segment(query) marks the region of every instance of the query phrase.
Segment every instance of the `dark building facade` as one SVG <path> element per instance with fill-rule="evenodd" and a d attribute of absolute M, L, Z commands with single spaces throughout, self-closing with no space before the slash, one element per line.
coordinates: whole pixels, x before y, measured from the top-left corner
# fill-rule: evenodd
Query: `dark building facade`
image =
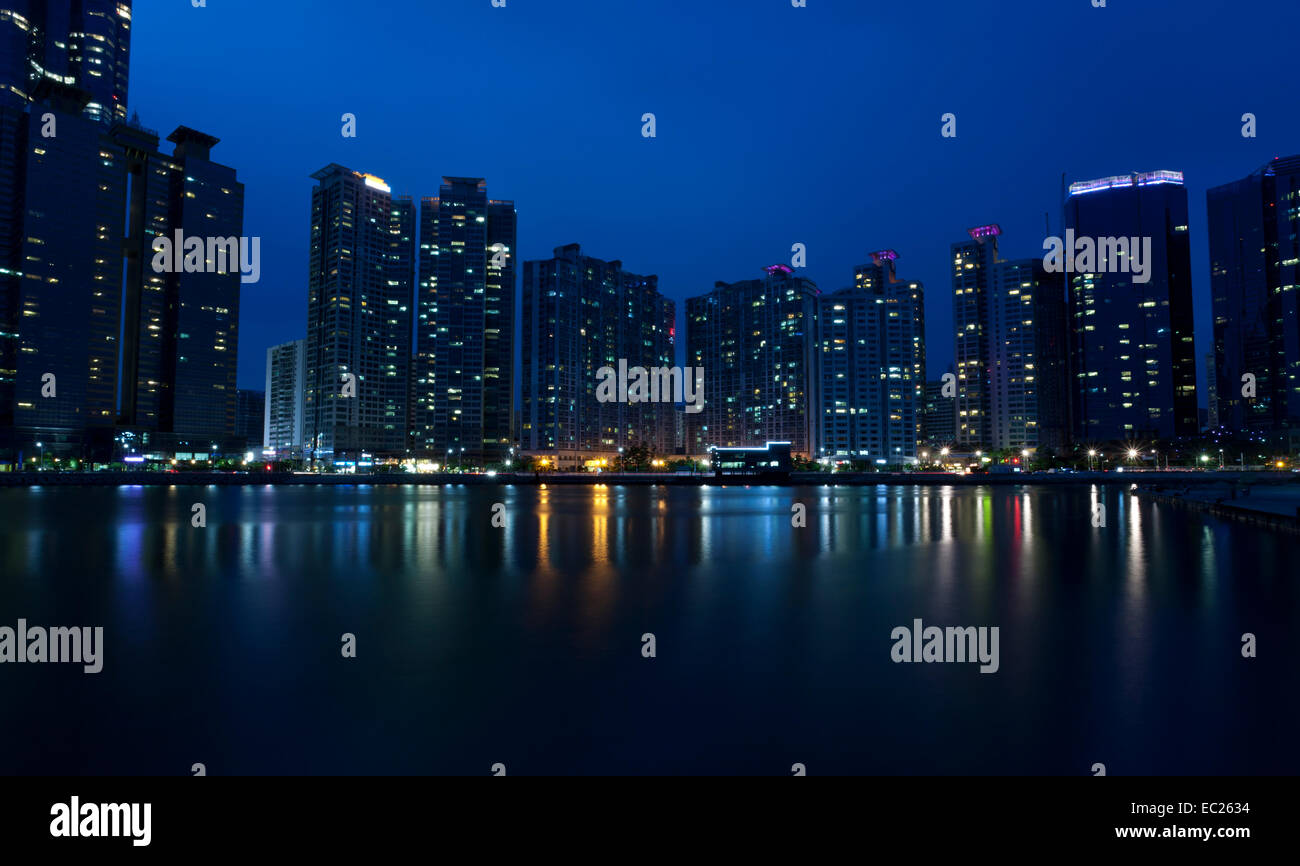
<path fill-rule="evenodd" d="M 235 378 L 244 192 L 234 170 L 210 160 L 215 138 L 182 126 L 172 134 L 173 154 L 161 153 L 158 134 L 125 117 L 131 21 L 130 2 L 0 0 L 0 303 L 0 444 L 9 459 L 20 459 L 39 440 L 44 450 L 99 460 L 168 447 L 172 440 L 195 438 L 206 452 L 235 433 Z M 153 242 L 177 237 L 196 239 L 201 249 L 178 268 L 159 268 Z M 233 243 L 234 260 L 211 254 L 215 246 Z"/>
<path fill-rule="evenodd" d="M 243 231 L 243 189 L 234 169 L 212 161 L 210 152 L 219 139 L 182 126 L 167 138 L 175 145 L 171 155 L 160 152 L 158 134 L 134 124 L 117 124 L 111 132 L 131 182 L 127 204 L 128 222 L 123 243 L 126 277 L 123 304 L 122 377 L 120 419 L 124 428 L 159 434 L 218 439 L 236 435 L 238 324 L 242 280 L 239 260 L 231 261 L 229 248 L 217 255 L 215 239 L 240 241 Z M 160 237 L 172 242 L 178 237 L 202 241 L 201 260 L 174 271 L 160 265 L 167 257 L 154 248 Z"/>
<path fill-rule="evenodd" d="M 933 460 L 943 448 L 950 448 L 955 444 L 956 434 L 956 407 L 955 398 L 943 396 L 943 380 L 935 380 L 926 382 L 923 433 L 923 450 L 928 451 Z"/>
<path fill-rule="evenodd" d="M 104 126 L 126 119 L 132 9 L 132 0 L 0 0 L 0 105 L 20 108 L 34 99 L 42 80 L 83 89 L 88 96 L 80 112 Z"/>
<path fill-rule="evenodd" d="M 1135 263 L 1132 256 L 1114 256 L 1103 273 L 1099 253 L 1093 271 L 1067 273 L 1071 351 L 1071 401 L 1075 439 L 1082 443 L 1116 440 L 1131 442 L 1195 434 L 1199 428 L 1197 400 L 1187 196 L 1181 172 L 1158 171 L 1073 183 L 1065 207 L 1065 226 L 1078 238 L 1151 240 L 1146 282 L 1123 269 Z"/>
<path fill-rule="evenodd" d="M 1269 435 L 1300 427 L 1300 155 L 1276 159 L 1244 179 L 1208 190 L 1207 194 L 1214 331 L 1213 364 L 1209 364 L 1216 405 L 1211 406 L 1211 425 Z"/>
<path fill-rule="evenodd" d="M 236 435 L 244 439 L 246 447 L 256 453 L 260 450 L 264 443 L 264 434 L 266 399 L 266 393 L 262 391 L 239 389 L 237 393 L 237 412 Z"/>
<path fill-rule="evenodd" d="M 810 458 L 816 453 L 816 407 L 820 405 L 817 347 L 817 300 L 820 292 L 812 281 L 794 276 L 790 266 L 767 266 L 764 278 L 730 283 L 717 282 L 712 293 L 687 299 L 687 366 L 703 367 L 705 405 L 702 412 L 686 416 L 688 453 L 705 455 L 711 447 L 751 447 L 773 442 L 789 442 L 794 453 Z"/>
<path fill-rule="evenodd" d="M 609 455 L 631 445 L 648 445 L 656 455 L 672 454 L 676 447 L 674 404 L 659 402 L 603 402 L 598 399 L 598 371 L 604 367 L 667 368 L 675 364 L 675 304 L 658 291 L 656 276 L 641 276 L 624 270 L 621 261 L 606 261 L 583 255 L 578 244 L 556 248 L 552 259 L 525 262 L 522 293 L 522 388 L 521 447 L 534 452 L 570 452 L 575 455 Z"/>
<path fill-rule="evenodd" d="M 412 327 L 411 306 L 415 275 L 415 207 L 410 197 L 394 197 L 383 179 L 332 163 L 314 174 L 310 247 L 304 402 L 304 448 L 307 459 L 326 462 L 353 459 L 363 454 L 401 457 L 406 452 Z"/>
<path fill-rule="evenodd" d="M 0 239 L 0 416 L 11 449 L 30 451 L 35 440 L 70 456 L 83 456 L 90 429 L 110 430 L 117 421 L 118 356 L 121 325 L 123 205 L 126 187 L 125 160 L 103 126 L 83 113 L 86 92 L 44 81 L 38 84 L 42 97 L 29 111 L 12 115 L 5 150 L 4 235 Z M 54 115 L 58 135 L 43 137 L 41 115 Z"/>
<path fill-rule="evenodd" d="M 479 178 L 444 177 L 438 196 L 421 201 L 420 224 L 420 270 L 415 377 L 411 423 L 411 447 L 416 452 L 438 458 L 452 453 L 484 462 L 504 461 L 514 443 L 514 367 L 516 216 L 514 202 L 488 199 L 486 180 Z"/>

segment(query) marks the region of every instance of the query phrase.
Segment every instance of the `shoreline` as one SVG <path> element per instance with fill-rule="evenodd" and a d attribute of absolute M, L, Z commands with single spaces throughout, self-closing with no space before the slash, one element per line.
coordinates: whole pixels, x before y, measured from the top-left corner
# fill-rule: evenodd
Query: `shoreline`
<path fill-rule="evenodd" d="M 407 485 L 430 486 L 466 485 L 479 486 L 517 485 L 660 486 L 915 486 L 1130 485 L 1148 486 L 1236 484 L 1243 481 L 1264 484 L 1300 484 L 1300 476 L 1289 472 L 1249 471 L 1155 471 L 955 475 L 944 473 L 791 473 L 787 476 L 746 476 L 680 475 L 669 473 L 613 473 L 475 474 L 443 473 L 421 474 L 399 473 L 349 474 L 199 472 L 36 472 L 0 473 L 0 487 L 89 486 L 194 486 Z"/>

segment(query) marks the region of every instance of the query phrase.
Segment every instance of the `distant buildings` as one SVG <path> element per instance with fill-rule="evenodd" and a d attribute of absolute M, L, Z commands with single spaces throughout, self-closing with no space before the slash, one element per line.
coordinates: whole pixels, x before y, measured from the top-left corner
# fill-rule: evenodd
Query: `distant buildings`
<path fill-rule="evenodd" d="M 1212 376 L 1211 426 L 1223 425 L 1231 429 L 1273 436 L 1300 427 L 1300 155 L 1276 159 L 1242 180 L 1210 189 L 1207 194 L 1215 350 L 1207 361 Z"/>
<path fill-rule="evenodd" d="M 308 458 L 319 461 L 355 459 L 363 454 L 402 455 L 406 451 L 412 323 L 411 308 L 415 276 L 415 210 L 410 197 L 394 197 L 383 179 L 332 163 L 314 174 L 308 291 L 304 441 Z"/>
<path fill-rule="evenodd" d="M 925 450 L 933 452 L 952 447 L 956 438 L 956 403 L 954 397 L 943 395 L 945 384 L 942 380 L 926 381 L 925 392 L 925 402 L 923 414 L 923 441 Z"/>
<path fill-rule="evenodd" d="M 266 353 L 265 396 L 262 440 L 265 448 L 274 450 L 276 456 L 297 459 L 303 457 L 304 437 L 306 366 L 306 339 L 301 339 L 269 348 Z"/>
<path fill-rule="evenodd" d="M 703 455 L 711 446 L 730 447 L 761 445 L 771 441 L 790 443 L 794 453 L 812 458 L 815 448 L 816 406 L 820 406 L 816 320 L 819 291 L 812 281 L 794 276 L 790 266 L 767 266 L 764 278 L 731 283 L 718 282 L 711 293 L 687 299 L 687 366 L 704 367 L 704 411 L 686 417 L 689 453 Z"/>
<path fill-rule="evenodd" d="M 588 459 L 617 457 L 618 449 L 645 444 L 658 456 L 672 455 L 676 448 L 676 408 L 672 403 L 599 400 L 597 372 L 603 367 L 668 368 L 675 364 L 675 304 L 658 292 L 657 277 L 633 274 L 624 270 L 620 261 L 606 261 L 583 255 L 577 243 L 555 249 L 553 259 L 524 262 L 522 316 L 522 392 L 521 447 L 529 451 L 553 455 L 562 465 L 579 465 Z"/>
<path fill-rule="evenodd" d="M 1181 172 L 1160 171 L 1072 183 L 1066 206 L 1066 230 L 1098 247 L 1091 265 L 1068 272 L 1073 432 L 1079 442 L 1140 441 L 1196 434 L 1198 425 L 1187 197 Z M 1101 252 L 1101 240 L 1126 240 L 1126 250 L 1107 256 Z M 1149 254 L 1140 254 L 1129 243 L 1144 244 L 1150 238 Z M 1140 266 L 1146 269 L 1145 276 L 1133 272 Z"/>
<path fill-rule="evenodd" d="M 513 202 L 489 199 L 484 178 L 443 177 L 439 196 L 421 201 L 419 312 L 410 430 L 412 451 L 438 458 L 453 454 L 482 462 L 504 461 L 513 443 L 515 300 L 516 214 Z"/>
<path fill-rule="evenodd" d="M 817 298 L 819 401 L 817 416 L 817 457 L 841 457 L 884 464 L 914 463 L 922 432 L 925 383 L 924 292 L 920 282 L 899 280 L 895 273 L 896 252 L 889 250 L 873 253 L 873 263 L 857 267 L 854 286 Z"/>
<path fill-rule="evenodd" d="M 258 456 L 264 442 L 264 429 L 266 402 L 266 392 L 239 388 L 237 392 L 237 411 L 236 434 L 244 439 L 246 448 Z"/>

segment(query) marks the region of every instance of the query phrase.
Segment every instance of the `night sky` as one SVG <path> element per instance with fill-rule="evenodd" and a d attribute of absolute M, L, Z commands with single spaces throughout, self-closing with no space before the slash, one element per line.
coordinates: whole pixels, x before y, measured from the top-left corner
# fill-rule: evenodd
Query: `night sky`
<path fill-rule="evenodd" d="M 484 0 L 213 0 L 197 9 L 187 0 L 135 0 L 129 107 L 163 136 L 182 123 L 221 138 L 213 159 L 236 168 L 246 188 L 245 234 L 262 236 L 262 282 L 244 287 L 239 354 L 239 386 L 262 389 L 265 348 L 304 335 L 311 174 L 331 161 L 382 176 L 398 194 L 435 195 L 442 175 L 484 176 L 491 196 L 516 201 L 521 261 L 548 257 L 555 246 L 578 241 L 586 254 L 620 260 L 633 272 L 659 274 L 661 290 L 679 301 L 725 282 L 756 277 L 764 264 L 789 261 L 793 242 L 808 245 L 808 275 L 826 292 L 851 284 L 853 267 L 879 248 L 897 249 L 899 276 L 926 283 L 930 375 L 936 379 L 953 357 L 948 247 L 974 225 L 999 222 L 1004 257 L 1041 255 L 1046 213 L 1059 233 L 1061 182 L 1163 168 L 1186 172 L 1190 199 L 1198 362 L 1211 347 L 1204 190 L 1253 172 L 1272 157 L 1300 152 L 1300 106 L 1295 41 L 1300 15 L 1296 0 L 1111 0 L 1100 10 L 1088 0 L 934 0 L 911 3 L 817 0 L 795 9 L 788 0 L 509 0 L 505 9 Z M 344 112 L 358 115 L 358 138 L 340 137 Z M 957 139 L 939 136 L 944 112 L 957 114 Z M 641 115 L 656 113 L 658 138 L 641 138 Z M 1240 135 L 1245 111 L 1258 116 L 1258 139 Z"/>

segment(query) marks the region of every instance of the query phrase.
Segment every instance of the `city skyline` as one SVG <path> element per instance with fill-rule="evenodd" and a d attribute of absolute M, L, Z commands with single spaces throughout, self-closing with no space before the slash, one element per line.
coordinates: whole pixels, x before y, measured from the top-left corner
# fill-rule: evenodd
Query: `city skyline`
<path fill-rule="evenodd" d="M 312 63 L 316 85 L 290 102 L 272 93 L 261 99 L 242 69 L 229 71 L 236 112 L 226 90 L 186 86 L 221 57 L 215 45 L 181 46 L 171 35 L 209 27 L 217 43 L 243 20 L 231 10 L 138 2 L 132 102 L 148 125 L 188 122 L 223 138 L 222 153 L 248 186 L 248 233 L 264 236 L 264 276 L 246 310 L 239 386 L 259 387 L 264 348 L 293 338 L 305 325 L 305 234 L 288 215 L 305 213 L 310 171 L 332 160 L 377 172 L 399 193 L 429 189 L 444 174 L 480 175 L 520 204 L 520 261 L 546 258 L 554 247 L 578 241 L 591 256 L 621 257 L 632 272 L 659 274 L 661 290 L 679 305 L 719 280 L 748 279 L 757 263 L 788 262 L 792 243 L 809 245 L 808 277 L 828 292 L 850 285 L 852 268 L 880 245 L 896 248 L 908 276 L 934 288 L 946 285 L 948 245 L 970 226 L 998 221 L 1007 232 L 1006 257 L 1040 256 L 1045 212 L 1058 234 L 1063 183 L 1162 165 L 1185 172 L 1189 192 L 1198 353 L 1212 343 L 1204 193 L 1298 148 L 1300 119 L 1289 113 L 1282 34 L 1248 27 L 1249 14 L 1224 22 L 1210 3 L 1181 4 L 1177 21 L 1150 8 L 1041 8 L 1041 4 L 1003 3 L 993 18 L 977 4 L 946 4 L 940 17 L 905 8 L 869 10 L 827 0 L 800 10 L 735 3 L 654 4 L 653 10 L 577 1 L 570 15 L 555 17 L 526 5 L 495 9 L 486 3 L 433 11 L 403 2 L 383 13 L 411 23 L 394 36 L 383 68 L 343 73 Z M 426 117 L 386 92 L 383 81 L 417 68 L 422 21 L 442 35 L 450 60 L 475 73 L 485 105 L 451 88 L 438 92 L 438 115 Z M 913 51 L 920 34 L 954 55 L 946 68 L 974 65 L 997 87 L 973 89 L 959 76 L 901 56 L 886 39 L 878 59 L 859 61 L 851 46 L 874 33 L 893 34 Z M 692 63 L 639 70 L 611 60 L 618 52 L 575 39 L 621 29 Z M 338 39 L 336 3 L 324 2 L 313 17 L 273 8 L 261 12 L 307 42 Z M 931 367 L 942 370 L 951 359 L 949 305 L 932 294 L 926 325 Z M 1233 37 L 1258 42 L 1249 62 L 1210 70 L 1185 59 Z M 780 31 L 785 53 L 803 62 L 806 74 L 768 68 L 744 47 Z M 1120 65 L 1084 46 L 1117 26 L 1133 33 L 1140 49 Z M 304 55 L 281 53 L 271 25 L 250 44 L 275 69 Z M 660 195 L 673 188 L 702 190 L 750 217 L 742 227 L 706 200 Z M 573 132 L 558 136 L 544 114 L 576 105 Z M 871 86 L 822 94 L 814 82 L 851 76 Z M 711 20 L 740 31 L 740 38 L 714 47 L 707 37 Z M 1181 76 L 1154 101 L 1144 85 L 1169 68 Z M 919 78 L 909 98 L 882 102 L 879 95 L 904 87 L 904 71 Z M 1068 55 L 1042 36 L 1046 26 L 1083 48 Z M 1259 117 L 1259 139 L 1242 139 L 1240 117 L 1250 111 Z M 339 117 L 357 112 L 358 138 L 341 139 Z M 491 58 L 468 53 L 475 32 L 492 39 Z M 640 138 L 641 115 L 657 112 L 658 138 Z M 940 138 L 941 115 L 957 116 L 957 139 Z M 1099 91 L 1107 96 L 1105 112 L 1067 108 L 1094 104 Z M 1003 58 L 995 46 L 1024 45 L 1027 53 Z M 1039 116 L 1065 121 L 1054 127 L 1033 124 Z M 784 113 L 806 133 L 790 135 Z M 891 134 L 861 134 L 884 123 Z M 285 65 L 292 81 L 306 74 Z M 1036 63 L 1032 82 L 1020 71 Z"/>
<path fill-rule="evenodd" d="M 579 450 L 644 440 L 663 453 L 788 440 L 800 454 L 912 458 L 925 439 L 926 369 L 943 369 L 950 344 L 956 377 L 956 448 L 971 450 L 1195 435 L 1201 427 L 1195 406 L 1212 390 L 1233 400 L 1224 372 L 1256 364 L 1261 374 L 1271 428 L 1295 426 L 1289 405 L 1300 365 L 1294 326 L 1293 187 L 1273 180 L 1284 159 L 1251 174 L 1269 178 L 1262 193 L 1237 192 L 1233 220 L 1213 216 L 1227 186 L 1207 194 L 1216 260 L 1210 284 L 1233 277 L 1233 300 L 1269 334 L 1233 341 L 1221 285 L 1215 289 L 1215 362 L 1194 341 L 1192 233 L 1186 174 L 1166 168 L 1064 182 L 1060 228 L 1071 248 L 1063 266 L 1007 253 L 1000 223 L 978 225 L 950 248 L 953 301 L 924 308 L 924 280 L 911 280 L 905 302 L 879 295 L 879 283 L 897 284 L 894 248 L 871 253 L 873 266 L 855 265 L 850 287 L 838 276 L 818 287 L 805 240 L 792 243 L 789 260 L 767 258 L 765 280 L 714 281 L 714 291 L 688 290 L 680 306 L 665 292 L 663 310 L 628 306 L 626 315 L 661 323 L 668 342 L 650 356 L 656 364 L 683 359 L 704 372 L 705 415 L 634 436 L 629 428 L 578 437 Z M 13 426 L 29 446 L 58 430 L 111 430 L 125 452 L 191 447 L 251 430 L 256 388 L 247 388 L 249 339 L 240 348 L 240 314 L 260 286 L 262 237 L 250 229 L 253 260 L 233 269 L 213 250 L 246 248 L 245 187 L 234 169 L 209 159 L 219 137 L 178 125 L 168 156 L 125 98 L 134 12 L 129 4 L 95 1 L 84 8 L 24 4 L 3 12 L 7 42 L 27 44 L 6 63 L 5 124 L 30 139 L 11 161 L 17 194 L 6 220 L 25 237 L 23 251 L 8 250 L 6 355 L 12 355 Z M 518 266 L 544 263 L 520 251 L 515 200 L 490 199 L 485 177 L 443 175 L 437 198 L 394 191 L 376 165 L 332 162 L 312 174 L 303 445 L 314 456 L 358 452 L 443 454 L 498 464 L 521 443 L 518 408 L 539 396 L 521 336 Z M 1075 234 L 1098 246 L 1117 235 L 1125 246 L 1110 263 L 1072 265 Z M 861 304 L 895 304 L 883 318 L 828 301 L 874 286 L 878 296 Z M 1233 251 L 1247 232 L 1272 252 L 1260 261 Z M 657 145 L 657 117 L 647 112 L 637 133 L 644 144 Z M 957 146 L 958 115 L 945 113 L 940 138 Z M 344 112 L 339 139 L 357 141 L 358 115 Z M 61 209 L 56 198 L 96 200 L 96 211 Z M 949 334 L 933 339 L 925 323 L 952 317 Z M 89 327 L 49 309 L 86 309 Z M 848 353 L 823 351 L 837 322 L 846 328 L 834 338 Z M 773 211 L 799 221 L 800 209 L 779 199 Z M 1257 120 L 1247 113 L 1241 137 L 1252 138 Z M 872 379 L 891 384 L 878 394 L 863 385 Z M 685 307 L 683 341 L 676 338 L 679 308 Z M 1062 399 L 1061 375 L 1070 376 L 1069 400 Z M 47 401 L 61 376 L 64 396 Z M 579 308 L 606 303 L 593 294 Z M 565 357 L 566 378 L 579 359 Z"/>
<path fill-rule="evenodd" d="M 26 779 L 7 810 L 17 843 L 187 850 L 208 837 L 273 848 L 322 816 L 381 845 L 424 836 L 417 809 L 336 790 L 409 777 L 859 776 L 896 789 L 901 779 L 1024 778 L 1036 788 L 939 813 L 904 803 L 876 818 L 895 844 L 938 834 L 969 850 L 1159 838 L 1266 841 L 1284 810 L 1240 781 L 1300 770 L 1294 673 L 1300 604 L 1300 115 L 1294 105 L 1292 0 L 1073 0 L 870 4 L 857 0 L 289 0 L 0 0 L 0 609 L 0 672 L 15 709 L 0 716 L 0 772 Z M 313 794 L 232 805 L 221 778 L 309 778 Z M 1035 790 L 1050 776 L 1112 778 L 1050 803 Z M 1232 780 L 1231 797 L 1183 795 L 1188 780 Z M 1163 775 L 1179 798 L 1136 794 L 1131 780 Z"/>

